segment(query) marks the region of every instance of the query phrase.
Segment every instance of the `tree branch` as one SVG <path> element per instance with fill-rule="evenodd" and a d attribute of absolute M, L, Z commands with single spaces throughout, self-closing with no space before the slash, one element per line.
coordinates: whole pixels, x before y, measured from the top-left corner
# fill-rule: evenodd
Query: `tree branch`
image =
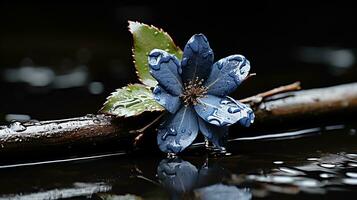
<path fill-rule="evenodd" d="M 9 152 L 14 152 L 32 150 L 41 147 L 46 147 L 46 150 L 56 147 L 63 149 L 73 145 L 81 144 L 93 146 L 98 142 L 104 142 L 111 141 L 117 142 L 121 141 L 125 138 L 130 138 L 132 142 L 139 133 L 128 133 L 133 128 L 128 126 L 127 119 L 122 118 L 116 119 L 112 116 L 104 115 L 89 115 L 82 117 L 49 121 L 31 122 L 24 123 L 14 122 L 7 126 L 0 126 L 0 155 Z M 295 83 L 290 85 L 284 86 L 241 100 L 241 102 L 248 103 L 254 102 L 254 108 L 257 122 L 254 126 L 263 127 L 274 121 L 284 121 L 296 122 L 296 118 L 304 118 L 310 116 L 319 116 L 327 114 L 339 114 L 344 115 L 357 111 L 357 83 L 346 84 L 332 87 L 291 92 L 285 92 L 288 91 L 299 89 L 299 83 Z M 138 127 L 138 119 L 135 119 L 135 127 Z M 117 148 L 123 150 L 124 146 L 117 145 Z"/>

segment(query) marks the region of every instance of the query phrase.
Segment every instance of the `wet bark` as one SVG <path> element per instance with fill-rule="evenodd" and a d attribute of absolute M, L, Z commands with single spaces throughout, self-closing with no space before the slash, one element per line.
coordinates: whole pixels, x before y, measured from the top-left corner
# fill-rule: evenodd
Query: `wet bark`
<path fill-rule="evenodd" d="M 59 148 L 80 144 L 89 145 L 87 144 L 95 145 L 101 142 L 118 142 L 129 138 L 131 142 L 139 133 L 129 132 L 134 128 L 128 124 L 127 119 L 116 119 L 112 116 L 104 115 L 91 115 L 75 118 L 47 121 L 32 121 L 24 123 L 16 122 L 12 123 L 7 126 L 0 126 L 0 154 L 8 152 L 25 151 L 29 149 L 56 147 Z M 255 127 L 263 127 L 271 123 L 278 122 L 293 122 L 300 118 L 312 119 L 326 115 L 332 116 L 339 115 L 344 116 L 357 111 L 357 83 L 353 83 L 318 89 L 305 90 L 283 93 L 272 96 L 253 98 L 247 102 L 246 98 L 243 102 L 252 104 L 253 108 L 255 109 L 256 119 Z M 145 124 L 134 121 L 134 127 L 139 128 Z M 122 150 L 124 146 L 130 146 L 127 141 L 125 145 L 117 147 Z"/>

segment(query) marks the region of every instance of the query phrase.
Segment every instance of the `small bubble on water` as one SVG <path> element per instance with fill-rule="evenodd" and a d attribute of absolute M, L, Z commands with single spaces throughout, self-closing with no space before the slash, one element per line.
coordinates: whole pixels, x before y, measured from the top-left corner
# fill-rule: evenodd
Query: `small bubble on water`
<path fill-rule="evenodd" d="M 346 172 L 346 176 L 353 178 L 357 178 L 357 173 L 355 172 Z"/>
<path fill-rule="evenodd" d="M 306 180 L 297 181 L 295 184 L 299 186 L 306 187 L 318 187 L 322 184 L 318 181 L 313 179 L 304 179 Z"/>
<path fill-rule="evenodd" d="M 325 173 L 321 173 L 319 176 L 322 178 L 331 178 L 335 176 L 333 174 Z"/>
<path fill-rule="evenodd" d="M 308 161 L 319 161 L 321 159 L 312 157 L 311 158 L 307 158 Z"/>
<path fill-rule="evenodd" d="M 321 167 L 331 169 L 336 167 L 336 165 L 335 164 L 327 163 L 322 163 L 318 165 L 321 166 Z"/>
<path fill-rule="evenodd" d="M 282 161 L 274 161 L 273 163 L 278 165 L 283 164 L 285 163 Z"/>
<path fill-rule="evenodd" d="M 344 178 L 343 180 L 342 178 L 342 183 L 349 185 L 357 185 L 357 179 L 355 178 Z"/>
<path fill-rule="evenodd" d="M 357 154 L 353 153 L 349 153 L 345 155 L 348 157 L 357 159 Z"/>
<path fill-rule="evenodd" d="M 279 170 L 283 172 L 288 173 L 288 174 L 296 176 L 301 175 L 305 175 L 305 173 L 301 171 L 296 170 L 291 168 L 285 167 L 280 167 Z"/>
<path fill-rule="evenodd" d="M 357 163 L 351 162 L 350 163 L 349 161 L 348 166 L 353 167 L 357 167 Z"/>

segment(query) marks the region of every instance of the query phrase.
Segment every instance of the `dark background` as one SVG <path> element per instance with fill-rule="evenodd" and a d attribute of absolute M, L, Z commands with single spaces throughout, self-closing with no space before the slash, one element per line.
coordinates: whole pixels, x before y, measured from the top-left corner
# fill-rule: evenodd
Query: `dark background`
<path fill-rule="evenodd" d="M 250 3 L 218 1 L 216 5 L 203 2 L 194 5 L 190 2 L 157 1 L 147 4 L 132 3 L 125 1 L 99 3 L 71 2 L 34 2 L 28 3 L 12 1 L 0 1 L 0 124 L 4 124 L 13 119 L 29 118 L 41 120 L 80 116 L 87 113 L 94 113 L 100 108 L 105 99 L 114 89 L 129 83 L 137 82 L 131 56 L 132 37 L 127 29 L 129 19 L 161 27 L 169 33 L 178 45 L 183 48 L 187 40 L 195 33 L 203 33 L 207 36 L 214 51 L 216 60 L 229 55 L 238 53 L 246 56 L 251 62 L 251 71 L 258 75 L 244 83 L 233 96 L 237 98 L 243 97 L 299 80 L 304 88 L 320 87 L 356 81 L 357 14 L 354 6 L 342 2 L 314 4 L 299 1 L 285 3 L 256 1 Z"/>

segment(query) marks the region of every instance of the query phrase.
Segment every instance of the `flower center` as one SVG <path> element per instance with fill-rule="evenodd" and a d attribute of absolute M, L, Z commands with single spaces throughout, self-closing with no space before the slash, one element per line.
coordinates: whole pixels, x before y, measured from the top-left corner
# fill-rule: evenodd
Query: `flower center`
<path fill-rule="evenodd" d="M 204 80 L 197 77 L 196 78 L 192 80 L 187 83 L 184 83 L 184 91 L 181 95 L 180 97 L 181 97 L 185 105 L 185 106 L 192 105 L 196 105 L 198 102 L 198 98 L 200 98 L 204 97 L 207 92 L 207 87 L 202 85 Z"/>

